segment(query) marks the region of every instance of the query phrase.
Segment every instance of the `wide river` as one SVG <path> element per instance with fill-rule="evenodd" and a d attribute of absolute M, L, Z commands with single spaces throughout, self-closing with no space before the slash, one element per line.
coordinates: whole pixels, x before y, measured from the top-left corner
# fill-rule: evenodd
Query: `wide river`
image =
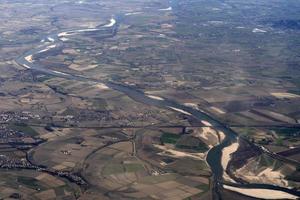
<path fill-rule="evenodd" d="M 201 121 L 207 121 L 214 127 L 225 134 L 225 139 L 218 145 L 214 147 L 208 152 L 207 161 L 210 167 L 214 177 L 214 183 L 215 199 L 221 199 L 219 192 L 219 188 L 223 186 L 222 179 L 224 170 L 221 164 L 222 150 L 238 140 L 238 135 L 231 129 L 219 121 L 208 115 L 208 114 L 201 111 L 178 103 L 172 100 L 166 99 L 157 99 L 149 97 L 141 91 L 131 86 L 119 84 L 112 82 L 105 82 L 80 75 L 71 74 L 63 72 L 48 69 L 34 63 L 33 55 L 46 52 L 47 51 L 63 44 L 63 42 L 68 36 L 88 32 L 95 32 L 103 30 L 111 30 L 111 35 L 105 37 L 114 37 L 118 26 L 116 19 L 111 19 L 109 24 L 104 25 L 99 28 L 90 29 L 72 30 L 58 33 L 54 33 L 46 37 L 41 39 L 41 45 L 27 52 L 17 59 L 16 62 L 20 65 L 28 69 L 33 70 L 47 74 L 68 79 L 82 81 L 86 81 L 98 83 L 102 83 L 114 90 L 122 92 L 135 101 L 165 109 L 169 109 L 181 111 L 190 115 Z M 230 185 L 236 188 L 241 188 L 250 190 L 253 189 L 266 189 L 276 192 L 280 191 L 296 198 L 300 196 L 300 192 L 287 188 L 280 187 L 268 184 L 242 184 L 236 183 Z M 259 197 L 263 199 L 263 196 Z"/>

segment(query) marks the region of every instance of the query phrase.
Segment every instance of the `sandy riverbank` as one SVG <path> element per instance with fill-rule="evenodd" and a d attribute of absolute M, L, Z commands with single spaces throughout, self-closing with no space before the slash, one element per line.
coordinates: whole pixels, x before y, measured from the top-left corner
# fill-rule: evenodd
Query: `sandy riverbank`
<path fill-rule="evenodd" d="M 284 192 L 276 190 L 266 189 L 257 189 L 239 188 L 235 187 L 226 185 L 224 185 L 224 188 L 229 190 L 243 194 L 247 196 L 263 199 L 298 199 L 298 197 L 294 195 Z"/>

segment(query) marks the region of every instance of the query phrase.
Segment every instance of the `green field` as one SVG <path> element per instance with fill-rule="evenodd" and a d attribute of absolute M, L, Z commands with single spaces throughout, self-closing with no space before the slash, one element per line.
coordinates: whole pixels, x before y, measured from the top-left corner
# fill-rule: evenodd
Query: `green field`
<path fill-rule="evenodd" d="M 31 127 L 25 124 L 10 124 L 9 127 L 10 128 L 16 131 L 19 131 L 24 133 L 32 137 L 38 136 L 39 135 L 37 131 L 36 131 Z"/>
<path fill-rule="evenodd" d="M 180 137 L 180 135 L 173 134 L 169 133 L 163 133 L 160 139 L 162 143 L 176 144 Z"/>

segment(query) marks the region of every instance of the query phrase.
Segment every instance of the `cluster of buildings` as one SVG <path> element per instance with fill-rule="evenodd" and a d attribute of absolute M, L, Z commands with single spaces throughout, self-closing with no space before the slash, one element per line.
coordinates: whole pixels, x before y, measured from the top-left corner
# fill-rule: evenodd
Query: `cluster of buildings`
<path fill-rule="evenodd" d="M 12 158 L 5 155 L 0 155 L 0 168 L 4 168 L 9 169 L 15 168 L 32 169 L 36 169 L 36 167 L 31 165 L 30 163 L 25 160 L 27 159 Z"/>
<path fill-rule="evenodd" d="M 28 120 L 34 120 L 32 119 L 40 120 L 41 118 L 39 114 L 34 114 L 28 111 L 17 112 L 13 112 L 9 111 L 10 112 L 1 112 L 0 115 L 0 122 L 3 123 L 7 123 L 12 121 L 16 122 L 20 122 Z"/>

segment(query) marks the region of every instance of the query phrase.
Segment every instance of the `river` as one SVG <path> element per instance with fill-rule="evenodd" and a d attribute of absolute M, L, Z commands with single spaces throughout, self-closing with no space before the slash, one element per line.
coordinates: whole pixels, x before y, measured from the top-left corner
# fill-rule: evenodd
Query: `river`
<path fill-rule="evenodd" d="M 201 111 L 178 103 L 169 99 L 155 99 L 148 96 L 138 89 L 131 86 L 110 82 L 111 81 L 105 82 L 80 75 L 72 74 L 48 69 L 36 64 L 31 60 L 32 56 L 39 53 L 48 51 L 51 47 L 55 48 L 63 43 L 62 38 L 71 35 L 108 29 L 114 29 L 109 37 L 113 37 L 116 33 L 115 29 L 117 29 L 118 23 L 115 19 L 111 19 L 110 23 L 99 28 L 90 29 L 72 30 L 58 33 L 54 33 L 40 40 L 43 44 L 38 47 L 27 52 L 17 59 L 16 62 L 20 65 L 30 70 L 34 70 L 42 73 L 73 80 L 86 81 L 105 84 L 107 86 L 112 89 L 122 92 L 135 101 L 165 109 L 174 109 L 183 111 L 189 114 L 199 120 L 199 122 L 203 120 L 208 122 L 219 131 L 222 131 L 225 135 L 225 139 L 218 145 L 214 147 L 208 152 L 207 161 L 210 167 L 214 177 L 214 189 L 216 194 L 215 199 L 221 199 L 219 192 L 219 187 L 222 187 L 223 168 L 221 164 L 222 150 L 238 140 L 238 134 L 218 120 Z M 290 189 L 267 184 L 232 184 L 230 185 L 236 188 L 251 189 L 270 189 L 276 191 L 280 191 L 295 196 L 300 197 L 300 192 Z"/>

